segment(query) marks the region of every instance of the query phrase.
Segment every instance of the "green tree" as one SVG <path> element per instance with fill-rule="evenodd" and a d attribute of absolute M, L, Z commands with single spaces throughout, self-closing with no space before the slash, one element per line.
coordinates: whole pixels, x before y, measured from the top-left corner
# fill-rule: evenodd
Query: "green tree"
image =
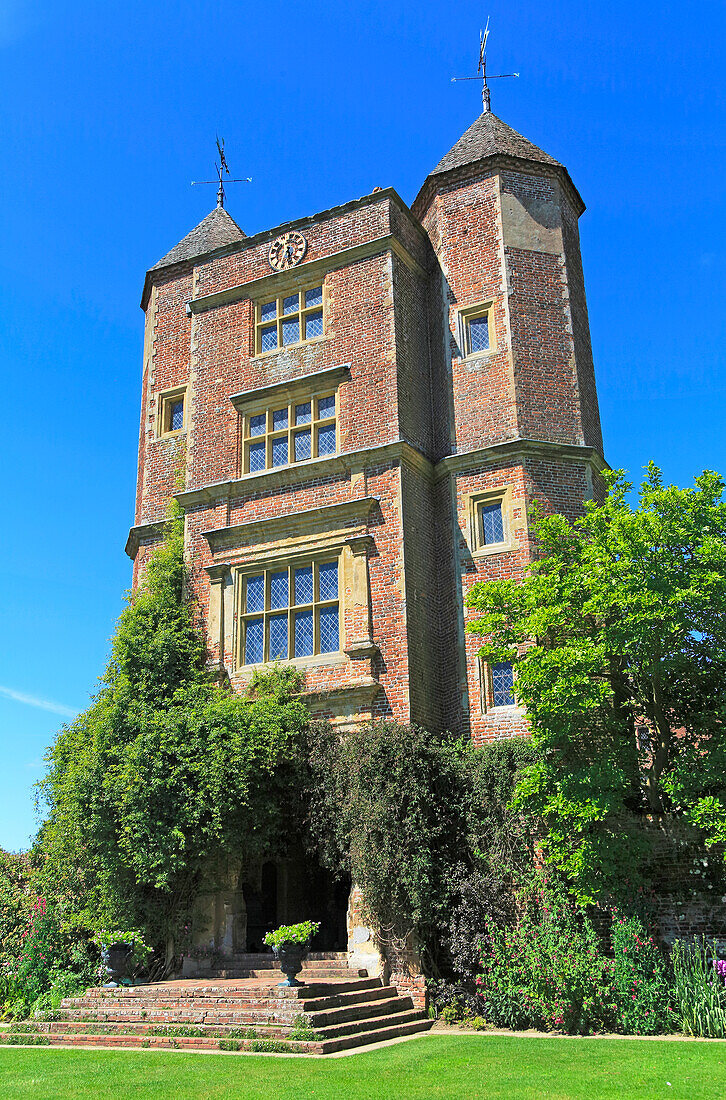
<path fill-rule="evenodd" d="M 638 822 L 677 820 L 701 828 L 706 845 L 726 842 L 726 758 L 723 729 L 726 712 L 726 505 L 722 500 L 724 481 L 713 472 L 704 472 L 690 489 L 664 485 L 660 471 L 651 463 L 634 508 L 627 502 L 631 486 L 620 471 L 606 475 L 607 495 L 602 504 L 586 502 L 584 515 L 571 524 L 563 516 L 534 513 L 538 558 L 522 582 L 478 583 L 469 593 L 466 605 L 480 614 L 468 627 L 485 641 L 479 653 L 487 660 L 512 660 L 516 667 L 516 695 L 527 709 L 538 760 L 524 771 L 517 790 L 516 804 L 542 818 L 545 857 L 567 875 L 583 902 L 620 889 L 643 869 L 649 835 Z"/>
<path fill-rule="evenodd" d="M 73 914 L 79 928 L 139 926 L 171 955 L 175 934 L 189 911 L 202 876 L 208 885 L 229 857 L 250 861 L 282 851 L 296 826 L 294 793 L 303 759 L 303 733 L 309 715 L 300 701 L 291 698 L 295 676 L 276 672 L 256 680 L 250 697 L 237 696 L 215 682 L 205 668 L 205 642 L 194 617 L 183 553 L 183 515 L 176 507 L 171 511 L 162 546 L 150 557 L 143 585 L 132 595 L 120 618 L 103 683 L 91 706 L 60 732 L 47 757 L 48 769 L 40 789 L 48 814 L 40 830 L 35 853 L 39 879 L 48 895 L 74 899 Z"/>

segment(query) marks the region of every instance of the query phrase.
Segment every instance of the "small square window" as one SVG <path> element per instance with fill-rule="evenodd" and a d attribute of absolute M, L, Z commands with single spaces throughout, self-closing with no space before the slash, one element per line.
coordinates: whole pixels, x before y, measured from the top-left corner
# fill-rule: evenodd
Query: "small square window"
<path fill-rule="evenodd" d="M 494 347 L 494 336 L 492 326 L 492 313 L 490 307 L 478 307 L 461 313 L 461 327 L 460 331 L 461 351 L 464 357 L 488 353 Z"/>
<path fill-rule="evenodd" d="M 160 395 L 159 399 L 158 408 L 157 435 L 162 436 L 182 431 L 185 425 L 185 389 L 182 388 Z"/>
<path fill-rule="evenodd" d="M 472 550 L 481 554 L 496 554 L 510 551 L 514 545 L 511 492 L 508 486 L 479 493 L 472 494 L 468 499 L 469 524 L 468 528 Z"/>

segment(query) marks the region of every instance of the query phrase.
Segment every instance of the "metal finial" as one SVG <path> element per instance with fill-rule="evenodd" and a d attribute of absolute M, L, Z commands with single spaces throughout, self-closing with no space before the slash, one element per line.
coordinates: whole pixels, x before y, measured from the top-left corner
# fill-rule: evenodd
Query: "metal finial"
<path fill-rule="evenodd" d="M 230 177 L 230 172 L 224 151 L 224 140 L 216 136 L 216 143 L 219 156 L 219 164 L 215 164 L 218 179 L 215 181 L 191 181 L 191 186 L 200 185 L 207 185 L 217 182 L 218 186 L 217 195 L 217 209 L 223 209 L 225 197 L 224 174 Z M 227 179 L 226 183 L 249 182 L 253 182 L 251 177 Z"/>
<path fill-rule="evenodd" d="M 489 113 L 491 109 L 491 97 L 487 79 L 499 79 L 509 77 L 519 77 L 520 73 L 500 74 L 488 77 L 486 69 L 486 47 L 489 34 L 489 16 L 484 31 L 480 31 L 480 41 L 479 60 L 477 76 L 451 78 L 453 82 L 468 80 L 482 80 L 482 108 L 484 113 Z"/>
<path fill-rule="evenodd" d="M 480 46 L 478 72 L 482 78 L 482 100 L 483 112 L 487 114 L 491 109 L 490 91 L 487 83 L 486 66 L 486 45 L 489 33 L 489 16 L 483 33 L 480 29 Z"/>

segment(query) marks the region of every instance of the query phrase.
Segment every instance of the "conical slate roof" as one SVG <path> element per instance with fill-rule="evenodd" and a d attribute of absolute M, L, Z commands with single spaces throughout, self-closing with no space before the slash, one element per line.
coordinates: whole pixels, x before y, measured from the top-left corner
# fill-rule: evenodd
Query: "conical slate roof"
<path fill-rule="evenodd" d="M 247 236 L 222 206 L 213 210 L 189 233 L 173 248 L 149 270 L 154 270 L 192 259 L 233 243 L 243 240 Z"/>
<path fill-rule="evenodd" d="M 560 167 L 559 162 L 529 141 L 489 111 L 481 114 L 459 139 L 433 170 L 431 175 L 440 174 L 475 162 L 488 156 L 504 155 Z"/>

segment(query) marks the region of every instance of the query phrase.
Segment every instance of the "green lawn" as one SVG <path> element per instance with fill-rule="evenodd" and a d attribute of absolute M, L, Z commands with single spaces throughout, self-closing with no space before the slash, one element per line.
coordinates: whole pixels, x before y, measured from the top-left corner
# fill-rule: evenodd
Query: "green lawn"
<path fill-rule="evenodd" d="M 162 1098 L 166 1100 L 310 1100 L 380 1100 L 458 1098 L 588 1098 L 626 1098 L 696 1100 L 726 1096 L 726 1045 L 720 1043 L 546 1038 L 527 1039 L 489 1036 L 430 1035 L 413 1041 L 347 1057 L 329 1060 L 174 1053 L 63 1050 L 21 1048 L 0 1050 L 0 1095 L 3 1100 L 67 1100 L 71 1098 Z"/>

